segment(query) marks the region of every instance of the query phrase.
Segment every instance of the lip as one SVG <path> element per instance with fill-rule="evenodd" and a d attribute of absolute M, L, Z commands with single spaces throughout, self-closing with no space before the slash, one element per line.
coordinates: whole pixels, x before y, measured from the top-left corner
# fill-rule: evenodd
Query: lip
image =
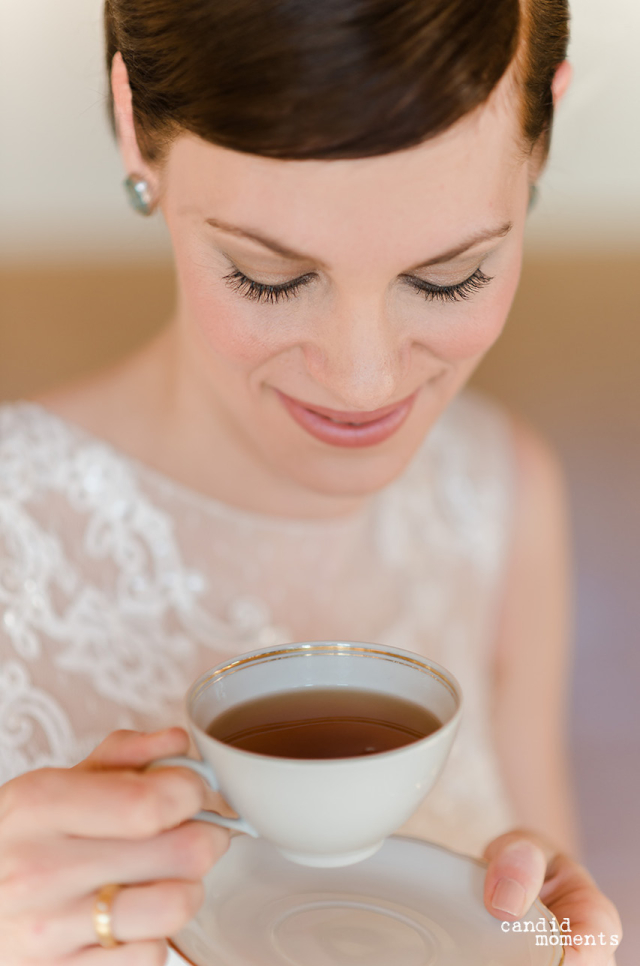
<path fill-rule="evenodd" d="M 312 436 L 327 444 L 340 447 L 355 448 L 377 445 L 391 437 L 403 424 L 411 411 L 417 394 L 417 389 L 412 395 L 397 403 L 369 412 L 345 412 L 305 403 L 287 395 L 279 390 L 275 390 L 291 417 Z"/>

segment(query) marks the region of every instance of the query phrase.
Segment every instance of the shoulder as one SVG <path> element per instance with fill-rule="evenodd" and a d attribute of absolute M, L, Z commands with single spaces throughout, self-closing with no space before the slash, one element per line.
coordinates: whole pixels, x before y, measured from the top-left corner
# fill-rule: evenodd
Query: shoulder
<path fill-rule="evenodd" d="M 515 468 L 514 508 L 507 559 L 501 624 L 496 653 L 498 663 L 527 665 L 528 658 L 535 659 L 538 667 L 552 663 L 551 652 L 555 661 L 563 660 L 567 650 L 569 636 L 571 588 L 571 550 L 570 525 L 565 478 L 560 459 L 548 441 L 520 417 L 512 415 L 510 419 Z"/>
<path fill-rule="evenodd" d="M 435 491 L 447 495 L 446 500 L 470 511 L 475 508 L 476 514 L 482 517 L 486 526 L 492 525 L 499 530 L 509 527 L 513 500 L 515 469 L 515 459 L 512 420 L 507 410 L 496 401 L 474 390 L 466 390 L 452 400 L 428 435 L 423 452 L 427 474 Z"/>
<path fill-rule="evenodd" d="M 474 390 L 466 390 L 453 400 L 430 434 L 425 451 L 436 489 L 447 493 L 447 502 L 458 508 L 457 514 L 467 527 L 475 518 L 479 537 L 487 545 L 491 542 L 494 547 L 496 568 L 506 580 L 514 567 L 522 574 L 539 559 L 560 553 L 559 546 L 566 544 L 566 504 L 564 480 L 560 461 L 550 443 L 524 419 L 493 399 Z"/>
<path fill-rule="evenodd" d="M 16 474 L 24 474 L 31 466 L 35 471 L 45 452 L 59 443 L 59 433 L 48 418 L 46 411 L 37 406 L 27 402 L 0 404 L 0 478 L 6 495 L 10 483 L 15 481 Z"/>
<path fill-rule="evenodd" d="M 0 445 L 6 449 L 24 442 L 33 443 L 45 442 L 47 438 L 58 435 L 63 422 L 39 404 L 28 401 L 19 401 L 0 404 Z"/>
<path fill-rule="evenodd" d="M 432 427 L 407 471 L 392 489 L 398 507 L 396 517 L 408 520 L 415 538 L 421 545 L 425 538 L 440 558 L 474 567 L 483 585 L 493 585 L 502 579 L 510 536 L 514 490 L 514 454 L 510 419 L 506 410 L 498 403 L 475 391 L 466 390 L 451 401 Z"/>
<path fill-rule="evenodd" d="M 438 464 L 443 472 L 452 471 L 469 476 L 477 488 L 489 480 L 494 484 L 501 481 L 506 488 L 511 485 L 514 456 L 513 424 L 510 414 L 499 402 L 475 390 L 466 389 L 451 401 L 434 426 L 427 439 L 425 448 L 427 456 Z"/>
<path fill-rule="evenodd" d="M 566 486 L 563 468 L 558 455 L 548 440 L 517 414 L 509 414 L 515 473 L 515 507 L 514 522 L 516 539 L 539 542 L 548 531 L 566 525 Z"/>
<path fill-rule="evenodd" d="M 0 506 L 5 511 L 3 519 L 14 519 L 18 509 L 56 531 L 62 524 L 62 516 L 67 513 L 85 513 L 103 508 L 103 501 L 107 495 L 115 497 L 133 488 L 133 472 L 119 454 L 106 443 L 38 403 L 22 401 L 0 405 Z"/>
<path fill-rule="evenodd" d="M 465 454 L 466 462 L 490 477 L 502 473 L 510 478 L 514 516 L 527 518 L 535 509 L 539 513 L 564 501 L 564 476 L 560 459 L 550 442 L 524 418 L 491 398 L 475 390 L 464 390 L 450 405 L 436 427 L 439 447 L 456 448 Z"/>
<path fill-rule="evenodd" d="M 5 499 L 12 496 L 23 499 L 26 493 L 43 487 L 69 452 L 72 445 L 72 434 L 64 422 L 37 405 L 29 402 L 0 404 L 0 493 Z"/>

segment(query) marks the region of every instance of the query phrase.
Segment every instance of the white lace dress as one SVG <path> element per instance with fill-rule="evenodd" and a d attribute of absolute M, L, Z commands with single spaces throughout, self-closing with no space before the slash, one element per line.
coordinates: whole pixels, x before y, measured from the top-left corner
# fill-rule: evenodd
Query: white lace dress
<path fill-rule="evenodd" d="M 31 768 L 74 765 L 115 728 L 153 729 L 184 722 L 183 695 L 191 681 L 207 668 L 238 653 L 280 641 L 337 639 L 380 642 L 425 654 L 452 670 L 461 683 L 466 708 L 456 743 L 438 784 L 403 831 L 476 855 L 490 839 L 518 823 L 501 781 L 491 733 L 492 653 L 508 541 L 513 491 L 512 446 L 508 421 L 500 409 L 468 391 L 451 404 L 401 477 L 374 497 L 355 515 L 329 521 L 295 521 L 234 509 L 177 484 L 38 405 L 24 402 L 0 406 L 0 784 Z"/>

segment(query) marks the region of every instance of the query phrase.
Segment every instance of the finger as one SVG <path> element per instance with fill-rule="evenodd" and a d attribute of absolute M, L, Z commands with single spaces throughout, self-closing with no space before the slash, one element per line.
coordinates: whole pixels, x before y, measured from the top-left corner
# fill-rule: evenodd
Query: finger
<path fill-rule="evenodd" d="M 545 855 L 538 845 L 526 838 L 505 836 L 503 842 L 496 840 L 489 852 L 489 864 L 485 878 L 484 897 L 485 906 L 494 917 L 508 921 L 514 921 L 523 917 L 529 909 L 537 896 L 543 883 L 547 864 Z"/>
<path fill-rule="evenodd" d="M 164 881 L 164 882 L 125 888 L 116 898 L 113 910 L 113 933 L 117 940 L 127 943 L 152 940 L 173 935 L 178 932 L 192 920 L 202 906 L 205 894 L 203 882 Z M 81 921 L 85 926 L 86 944 L 96 940 L 91 920 L 85 915 L 93 910 L 93 898 L 80 911 Z"/>
<path fill-rule="evenodd" d="M 76 770 L 93 770 L 111 768 L 141 768 L 158 759 L 187 753 L 189 746 L 189 736 L 183 728 L 175 727 L 150 734 L 133 731 L 122 730 L 111 733 L 83 762 L 76 766 Z"/>
<path fill-rule="evenodd" d="M 565 854 L 557 854 L 549 864 L 545 882 L 540 891 L 541 901 L 550 908 L 562 926 L 567 919 L 572 936 L 595 936 L 595 945 L 581 946 L 566 945 L 566 965 L 586 963 L 587 954 L 589 966 L 609 966 L 612 954 L 622 939 L 622 927 L 619 915 L 613 903 L 601 893 L 597 885 L 586 869 Z"/>
<path fill-rule="evenodd" d="M 197 914 L 204 897 L 204 888 L 201 882 L 165 881 L 157 883 L 124 888 L 116 894 L 111 907 L 111 931 L 115 940 L 124 944 L 154 941 L 177 933 Z M 25 917 L 14 923 L 13 934 L 4 935 L 3 950 L 10 958 L 12 953 L 21 960 L 36 963 L 73 956 L 78 952 L 97 943 L 93 914 L 96 894 L 83 898 L 50 918 Z"/>
<path fill-rule="evenodd" d="M 34 829 L 44 835 L 48 831 L 82 837 L 147 838 L 190 819 L 203 806 L 205 799 L 205 784 L 197 775 L 185 768 L 163 768 L 145 773 L 130 771 L 97 771 L 54 769 L 43 769 L 24 774 L 3 787 L 0 796 L 0 841 L 34 836 Z"/>
<path fill-rule="evenodd" d="M 165 966 L 167 958 L 167 945 L 165 941 L 150 942 L 133 944 L 126 944 L 110 950 L 94 947 L 84 950 L 71 957 L 62 959 L 47 963 L 47 966 Z"/>
<path fill-rule="evenodd" d="M 213 825 L 197 822 L 188 822 L 178 828 L 143 841 L 69 839 L 59 838 L 42 842 L 34 841 L 9 845 L 0 854 L 0 920 L 50 910 L 54 901 L 59 906 L 75 901 L 77 897 L 91 893 L 108 882 L 128 884 L 169 879 L 200 880 L 227 850 L 230 838 L 228 831 Z"/>

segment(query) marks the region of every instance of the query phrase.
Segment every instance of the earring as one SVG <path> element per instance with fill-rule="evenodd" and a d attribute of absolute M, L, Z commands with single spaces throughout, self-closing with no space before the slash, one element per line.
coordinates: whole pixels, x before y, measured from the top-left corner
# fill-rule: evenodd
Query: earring
<path fill-rule="evenodd" d="M 153 202 L 149 183 L 142 177 L 136 174 L 132 174 L 123 183 L 127 193 L 129 202 L 134 209 L 144 216 L 150 216 L 153 212 Z"/>
<path fill-rule="evenodd" d="M 536 184 L 532 184 L 529 189 L 530 193 L 529 196 L 528 211 L 529 213 L 536 204 L 540 194 L 539 189 Z"/>

